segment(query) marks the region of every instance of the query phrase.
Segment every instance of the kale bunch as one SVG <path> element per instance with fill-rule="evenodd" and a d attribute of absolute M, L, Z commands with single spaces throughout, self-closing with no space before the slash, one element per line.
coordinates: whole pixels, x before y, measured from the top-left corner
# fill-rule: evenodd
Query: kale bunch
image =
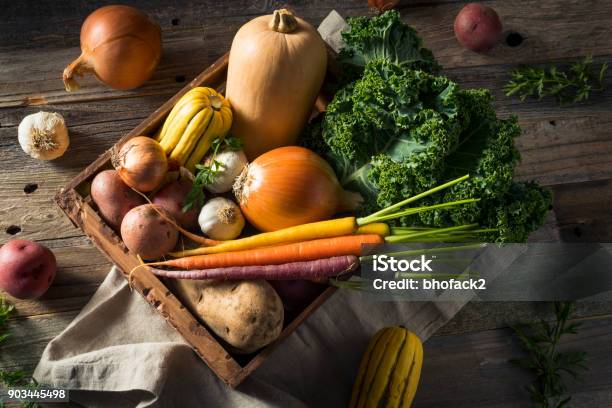
<path fill-rule="evenodd" d="M 403 225 L 423 225 L 441 227 L 478 223 L 482 228 L 495 229 L 482 240 L 502 242 L 522 242 L 542 224 L 551 202 L 550 193 L 533 183 L 522 183 L 513 181 L 514 169 L 520 158 L 513 139 L 521 133 L 516 118 L 498 119 L 492 107 L 489 91 L 482 89 L 464 90 L 448 78 L 417 69 L 411 64 L 399 64 L 387 57 L 367 61 L 361 78 L 341 88 L 328 107 L 324 118 L 311 126 L 306 145 L 322 154 L 333 166 L 344 188 L 360 192 L 366 200 L 365 212 L 375 211 L 465 174 L 471 174 L 469 179 L 426 199 L 422 205 L 431 205 L 478 197 L 478 202 L 406 217 L 401 220 Z"/>
<path fill-rule="evenodd" d="M 418 205 L 432 205 L 468 199 L 479 199 L 474 203 L 454 206 L 401 218 L 401 224 L 409 226 L 449 227 L 476 223 L 489 234 L 480 237 L 486 241 L 509 242 L 525 242 L 530 233 L 542 224 L 551 202 L 551 193 L 534 183 L 514 182 L 514 170 L 521 157 L 513 142 L 521 131 L 516 118 L 498 119 L 492 106 L 490 93 L 484 89 L 462 89 L 447 77 L 436 75 L 440 67 L 430 51 L 424 47 L 415 30 L 402 23 L 397 11 L 388 11 L 374 18 L 362 17 L 350 19 L 348 29 L 342 33 L 345 44 L 338 57 L 345 74 L 340 78 L 337 91 L 324 116 L 310 124 L 302 140 L 304 145 L 318 152 L 332 164 L 344 188 L 360 192 L 365 198 L 364 213 L 371 213 L 468 173 L 471 178 L 422 200 Z"/>

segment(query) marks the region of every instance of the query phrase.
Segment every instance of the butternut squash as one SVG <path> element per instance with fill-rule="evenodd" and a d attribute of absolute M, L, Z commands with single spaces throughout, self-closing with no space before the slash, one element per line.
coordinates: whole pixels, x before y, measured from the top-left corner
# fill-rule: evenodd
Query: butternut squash
<path fill-rule="evenodd" d="M 226 90 L 226 95 L 232 106 L 234 116 L 231 133 L 243 139 L 245 152 L 249 161 L 266 152 L 275 148 L 295 144 L 299 134 L 307 122 L 324 79 L 327 65 L 327 56 L 325 44 L 318 32 L 307 22 L 295 16 L 288 9 L 275 10 L 273 15 L 260 16 L 243 25 L 234 38 L 230 52 Z"/>
<path fill-rule="evenodd" d="M 415 334 L 402 327 L 388 327 L 380 330 L 370 341 L 362 358 L 357 376 L 353 388 L 349 408 L 375 408 L 379 407 L 394 408 L 409 408 L 414 398 L 418 384 L 423 360 L 423 350 L 421 341 Z"/>

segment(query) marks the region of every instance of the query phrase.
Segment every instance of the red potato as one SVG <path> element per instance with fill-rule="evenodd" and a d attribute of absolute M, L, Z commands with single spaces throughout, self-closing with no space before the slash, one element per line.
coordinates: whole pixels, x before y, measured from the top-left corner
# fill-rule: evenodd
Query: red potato
<path fill-rule="evenodd" d="M 140 255 L 144 259 L 150 260 L 157 259 L 168 253 L 175 247 L 178 240 L 178 232 L 176 228 L 159 214 L 159 210 L 168 218 L 174 221 L 169 213 L 164 209 L 160 207 L 155 207 L 150 204 L 145 204 L 134 208 L 127 213 L 124 218 L 121 225 L 121 236 L 126 246 L 132 253 Z"/>
<path fill-rule="evenodd" d="M 473 51 L 483 53 L 488 51 L 496 45 L 500 38 L 502 30 L 502 26 L 498 14 L 491 8 L 478 3 L 470 3 L 461 10 L 456 17 L 454 23 L 454 29 L 455 35 L 460 44 Z"/>
<path fill-rule="evenodd" d="M 31 299 L 40 297 L 48 290 L 57 272 L 57 265 L 55 256 L 48 248 L 36 242 L 25 240 L 12 240 L 3 245 L 0 249 L 0 288 L 8 293 L 12 296 L 21 299 Z"/>
<path fill-rule="evenodd" d="M 190 230 L 194 230 L 198 225 L 198 221 L 199 209 L 194 208 L 186 212 L 182 211 L 186 197 L 191 190 L 193 183 L 189 180 L 184 178 L 169 183 L 157 192 L 152 199 L 152 203 L 165 209 L 171 214 L 181 227 Z"/>
<path fill-rule="evenodd" d="M 325 288 L 325 286 L 308 280 L 271 280 L 268 282 L 272 285 L 283 302 L 286 310 L 291 311 L 303 309 L 321 294 Z"/>
<path fill-rule="evenodd" d="M 116 231 L 120 230 L 122 220 L 127 213 L 133 208 L 145 203 L 144 198 L 134 191 L 123 182 L 117 171 L 113 170 L 105 170 L 96 175 L 92 182 L 91 189 L 91 195 L 92 199 L 97 206 L 100 214 L 104 221 Z"/>

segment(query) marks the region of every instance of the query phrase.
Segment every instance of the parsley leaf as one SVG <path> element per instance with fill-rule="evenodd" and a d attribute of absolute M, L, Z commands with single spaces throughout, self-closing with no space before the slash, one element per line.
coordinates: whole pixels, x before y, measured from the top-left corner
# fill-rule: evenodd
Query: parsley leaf
<path fill-rule="evenodd" d="M 196 173 L 192 188 L 185 199 L 185 203 L 182 209 L 183 213 L 193 208 L 202 206 L 205 198 L 204 191 L 205 186 L 213 183 L 217 175 L 223 171 L 223 164 L 215 159 L 221 149 L 236 151 L 242 149 L 243 143 L 241 139 L 234 137 L 228 137 L 223 139 L 219 138 L 214 139 L 211 145 L 211 149 L 212 153 L 209 160 L 204 164 L 196 164 Z"/>

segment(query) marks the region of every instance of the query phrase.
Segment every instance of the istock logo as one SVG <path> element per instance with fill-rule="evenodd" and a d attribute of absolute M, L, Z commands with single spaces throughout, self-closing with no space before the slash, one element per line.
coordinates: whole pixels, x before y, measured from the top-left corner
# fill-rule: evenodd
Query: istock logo
<path fill-rule="evenodd" d="M 425 255 L 421 255 L 420 259 L 410 259 L 412 260 L 403 259 L 397 260 L 395 257 L 386 255 L 373 255 L 373 271 L 378 272 L 392 271 L 393 272 L 405 272 L 409 271 L 416 272 L 434 272 L 430 266 L 432 259 L 428 259 Z"/>

